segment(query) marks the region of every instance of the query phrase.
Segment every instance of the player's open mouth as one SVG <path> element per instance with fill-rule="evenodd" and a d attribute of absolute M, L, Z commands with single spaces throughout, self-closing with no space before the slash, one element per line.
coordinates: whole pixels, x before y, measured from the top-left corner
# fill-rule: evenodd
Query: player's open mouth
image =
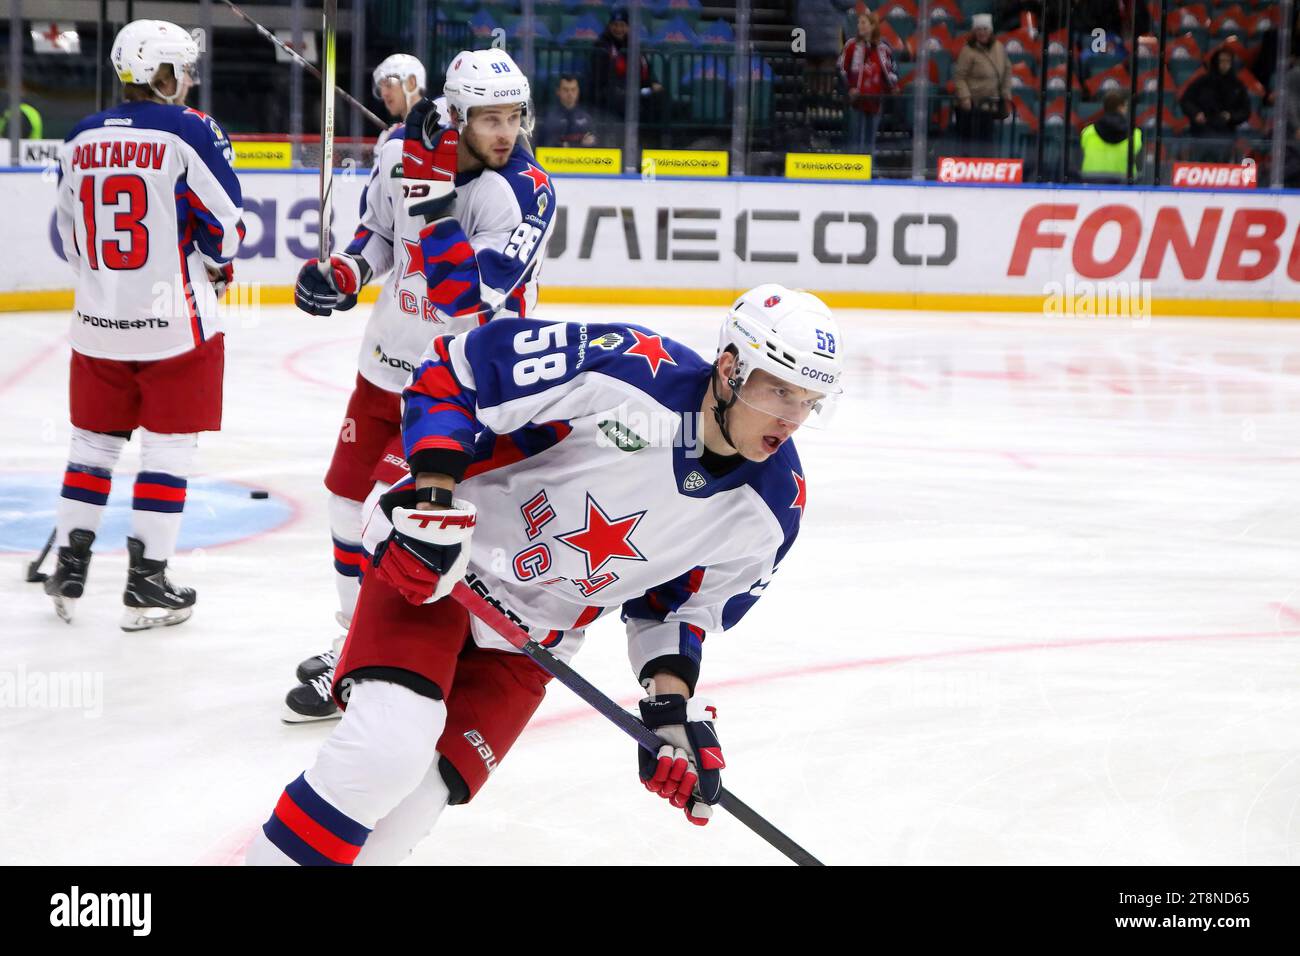
<path fill-rule="evenodd" d="M 771 453 L 776 451 L 782 443 L 783 439 L 776 436 L 767 435 L 762 439 L 765 450 Z"/>

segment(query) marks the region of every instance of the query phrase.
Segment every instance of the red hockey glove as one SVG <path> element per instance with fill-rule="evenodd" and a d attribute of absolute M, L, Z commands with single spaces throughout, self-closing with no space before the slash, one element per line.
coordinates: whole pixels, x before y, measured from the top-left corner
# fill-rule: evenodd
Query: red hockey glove
<path fill-rule="evenodd" d="M 401 187 L 407 212 L 413 218 L 433 222 L 448 215 L 455 198 L 455 181 L 459 135 L 455 128 L 440 128 L 437 124 L 437 112 L 429 108 L 423 117 L 408 118 L 403 146 L 402 173 Z"/>
<path fill-rule="evenodd" d="M 381 506 L 394 526 L 390 536 L 375 549 L 372 571 L 397 590 L 412 604 L 429 604 L 446 597 L 454 586 L 466 573 L 469 556 L 469 544 L 476 521 L 476 511 L 473 503 L 455 498 L 451 507 L 443 510 L 416 510 L 415 505 L 421 500 L 431 500 L 427 489 L 419 491 L 409 489 L 385 494 L 381 499 Z"/>

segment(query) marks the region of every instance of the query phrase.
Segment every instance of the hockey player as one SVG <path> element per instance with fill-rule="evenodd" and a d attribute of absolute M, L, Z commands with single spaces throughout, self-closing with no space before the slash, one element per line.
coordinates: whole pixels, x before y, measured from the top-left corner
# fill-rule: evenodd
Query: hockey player
<path fill-rule="evenodd" d="M 312 260 L 301 269 L 295 298 L 300 308 L 315 315 L 353 308 L 360 288 L 373 276 L 388 272 L 362 337 L 356 381 L 326 478 L 340 624 L 346 631 L 366 562 L 361 546 L 361 507 L 391 446 L 399 443 L 401 391 L 433 336 L 463 331 L 499 315 L 531 315 L 555 204 L 554 188 L 527 145 L 533 112 L 528 81 L 504 50 L 461 52 L 447 71 L 444 88 L 449 127 L 439 125 L 440 110 L 426 98 L 412 105 L 401 136 L 394 135 L 377 151 L 374 170 L 363 197 L 361 222 L 352 243 L 324 266 Z M 291 723 L 339 716 L 330 691 L 341 635 L 332 648 L 298 665 L 298 685 L 287 694 L 283 718 Z M 455 271 L 473 266 L 472 283 L 460 282 Z"/>
<path fill-rule="evenodd" d="M 232 262 L 242 236 L 240 187 L 231 166 L 232 150 L 224 132 L 212 118 L 183 104 L 195 78 L 199 50 L 190 35 L 174 23 L 140 19 L 124 26 L 112 43 L 111 62 L 124 87 L 125 102 L 80 121 L 60 149 L 57 222 L 64 254 L 75 275 L 70 392 L 72 439 L 57 517 L 58 568 L 43 584 L 62 620 L 71 621 L 75 601 L 83 595 L 92 548 L 109 495 L 113 468 L 134 430 L 141 430 L 141 469 L 135 481 L 123 628 L 129 631 L 183 622 L 192 614 L 195 590 L 172 584 L 165 571 L 176 545 L 198 433 L 221 428 L 224 346 L 218 302 L 233 275 Z"/>
<path fill-rule="evenodd" d="M 553 324 L 502 319 L 460 336 L 435 338 L 406 393 L 403 438 L 412 475 L 379 499 L 380 510 L 369 514 L 364 541 L 375 550 L 373 568 L 364 581 L 333 691 L 347 711 L 310 769 L 289 784 L 246 858 L 252 864 L 396 863 L 405 858 L 446 806 L 471 800 L 507 753 L 542 699 L 548 675 L 446 595 L 461 577 L 562 659 L 571 659 L 593 620 L 621 607 L 633 672 L 646 690 L 640 715 L 666 742 L 658 754 L 639 758 L 644 785 L 703 825 L 720 793 L 723 758 L 712 726 L 715 710 L 696 696 L 705 633 L 732 627 L 758 599 L 794 541 L 806 503 L 804 472 L 790 438 L 801 425 L 824 422 L 841 390 L 842 346 L 830 311 L 813 295 L 765 284 L 743 295 L 728 312 L 713 363 L 671 340 L 636 326 Z"/>
<path fill-rule="evenodd" d="M 400 129 L 412 107 L 425 97 L 426 75 L 423 64 L 414 55 L 399 53 L 388 56 L 372 72 L 374 96 L 382 100 L 389 113 L 398 120 L 398 124 L 381 135 L 376 145 L 377 152 L 390 134 Z"/>

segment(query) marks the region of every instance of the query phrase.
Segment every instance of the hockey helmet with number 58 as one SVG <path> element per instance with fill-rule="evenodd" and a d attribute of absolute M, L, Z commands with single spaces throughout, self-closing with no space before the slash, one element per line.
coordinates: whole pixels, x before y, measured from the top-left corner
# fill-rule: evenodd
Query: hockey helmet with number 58
<path fill-rule="evenodd" d="M 736 354 L 736 362 L 729 383 L 745 404 L 756 405 L 757 396 L 743 387 L 754 369 L 760 369 L 785 382 L 819 393 L 819 398 L 809 400 L 808 411 L 792 414 L 780 413 L 769 399 L 759 406 L 762 410 L 814 427 L 823 426 L 828 422 L 842 391 L 842 343 L 837 325 L 828 307 L 816 296 L 800 290 L 792 290 L 775 283 L 766 283 L 744 293 L 731 307 L 721 329 L 718 355 L 729 349 Z"/>

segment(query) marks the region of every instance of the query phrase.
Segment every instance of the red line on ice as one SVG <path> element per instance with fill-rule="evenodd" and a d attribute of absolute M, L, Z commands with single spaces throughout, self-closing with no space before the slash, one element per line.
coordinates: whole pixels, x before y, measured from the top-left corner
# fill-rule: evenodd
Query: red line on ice
<path fill-rule="evenodd" d="M 20 382 L 46 360 L 66 345 L 66 337 L 62 336 L 55 341 L 46 345 L 16 370 L 0 381 L 0 393 L 2 393 Z"/>
<path fill-rule="evenodd" d="M 866 658 L 756 674 L 709 683 L 709 689 L 742 687 L 813 675 L 923 661 L 995 654 L 1006 654 L 1033 651 L 1067 650 L 1085 647 L 1256 639 L 1300 636 L 1300 630 L 1276 630 L 1255 632 L 1104 637 L 1071 639 L 1063 641 L 997 645 L 914 654 Z M 195 865 L 239 865 L 259 827 L 251 827 L 230 833 L 214 848 L 203 855 Z M 601 715 L 589 707 L 581 707 L 531 722 L 525 732 L 586 720 L 597 720 Z M 632 696 L 617 701 L 624 708 L 632 708 L 639 698 Z M 274 807 L 270 801 L 274 795 L 268 793 L 268 808 Z"/>
<path fill-rule="evenodd" d="M 354 379 L 350 379 L 347 384 L 320 378 L 298 368 L 297 363 L 306 356 L 318 350 L 339 345 L 343 343 L 356 343 L 356 337 L 342 337 L 338 338 L 314 342 L 294 351 L 282 359 L 281 367 L 291 376 L 308 383 L 332 390 L 350 393 L 352 391 Z"/>

